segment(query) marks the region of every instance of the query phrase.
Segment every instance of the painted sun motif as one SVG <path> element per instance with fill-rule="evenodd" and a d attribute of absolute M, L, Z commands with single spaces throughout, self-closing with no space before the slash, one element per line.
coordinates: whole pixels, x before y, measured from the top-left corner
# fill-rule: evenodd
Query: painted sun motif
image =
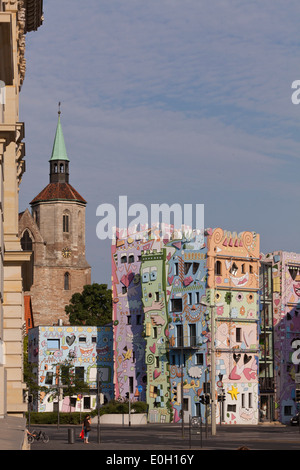
<path fill-rule="evenodd" d="M 239 393 L 237 388 L 232 385 L 232 389 L 227 392 L 229 394 L 231 394 L 231 398 L 237 400 L 237 396 Z"/>

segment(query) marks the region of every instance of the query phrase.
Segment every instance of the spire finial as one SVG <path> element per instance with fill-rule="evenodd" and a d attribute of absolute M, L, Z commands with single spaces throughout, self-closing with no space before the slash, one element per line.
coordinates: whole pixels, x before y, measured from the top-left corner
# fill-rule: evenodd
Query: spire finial
<path fill-rule="evenodd" d="M 61 108 L 61 102 L 59 102 L 58 105 L 58 113 L 59 117 L 61 113 L 60 106 Z"/>

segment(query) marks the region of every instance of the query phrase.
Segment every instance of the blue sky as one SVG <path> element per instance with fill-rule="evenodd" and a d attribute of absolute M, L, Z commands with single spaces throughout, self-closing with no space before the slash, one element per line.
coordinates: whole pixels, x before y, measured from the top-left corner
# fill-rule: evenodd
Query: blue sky
<path fill-rule="evenodd" d="M 120 195 L 128 195 L 128 204 L 141 203 L 149 207 L 153 203 L 205 204 L 205 227 L 220 227 L 232 231 L 253 230 L 261 234 L 261 252 L 280 250 L 300 252 L 299 222 L 300 126 L 300 105 L 291 104 L 292 82 L 300 79 L 299 1 L 290 0 L 254 1 L 222 0 L 99 0 L 74 1 L 44 0 L 44 23 L 38 31 L 29 33 L 26 38 L 26 75 L 20 98 L 20 120 L 25 121 L 26 165 L 20 192 L 20 211 L 24 210 L 43 187 L 48 184 L 50 158 L 57 121 L 57 102 L 62 101 L 62 123 L 70 165 L 70 182 L 88 202 L 86 216 L 86 256 L 92 267 L 92 281 L 111 284 L 110 241 L 100 241 L 96 235 L 96 208 L 103 203 L 111 203 L 117 208 Z"/>

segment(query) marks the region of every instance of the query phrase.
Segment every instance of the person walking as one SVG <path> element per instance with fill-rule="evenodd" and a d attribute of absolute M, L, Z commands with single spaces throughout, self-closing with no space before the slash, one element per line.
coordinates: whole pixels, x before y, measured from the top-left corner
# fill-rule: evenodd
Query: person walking
<path fill-rule="evenodd" d="M 87 414 L 84 419 L 83 423 L 84 437 L 84 443 L 89 443 L 89 436 L 91 429 L 91 418 L 89 414 Z"/>

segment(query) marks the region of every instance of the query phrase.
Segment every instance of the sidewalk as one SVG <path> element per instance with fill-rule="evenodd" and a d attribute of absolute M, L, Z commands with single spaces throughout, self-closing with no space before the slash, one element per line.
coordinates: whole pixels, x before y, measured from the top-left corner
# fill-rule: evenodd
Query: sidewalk
<path fill-rule="evenodd" d="M 0 450 L 29 450 L 26 431 L 26 418 L 14 417 L 9 416 L 5 418 L 0 419 Z"/>

